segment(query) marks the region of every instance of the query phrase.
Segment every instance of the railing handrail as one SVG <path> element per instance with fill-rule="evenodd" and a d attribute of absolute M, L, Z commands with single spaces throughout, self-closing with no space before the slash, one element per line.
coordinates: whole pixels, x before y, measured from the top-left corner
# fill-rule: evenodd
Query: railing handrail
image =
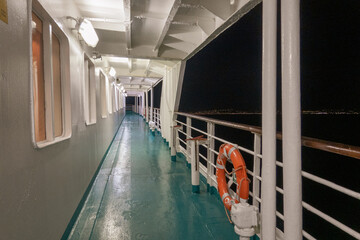
<path fill-rule="evenodd" d="M 223 120 L 219 120 L 207 117 L 181 112 L 175 112 L 175 114 L 200 120 L 212 123 L 223 126 L 234 128 L 242 130 L 261 134 L 261 129 L 260 127 L 243 124 L 236 123 L 228 121 Z"/>
<path fill-rule="evenodd" d="M 329 141 L 313 138 L 302 136 L 302 146 L 329 152 L 344 156 L 360 159 L 360 147 L 336 142 Z M 254 126 L 245 124 L 236 123 L 228 121 L 220 120 L 188 113 L 180 112 L 175 112 L 175 114 L 200 120 L 213 123 L 219 125 L 233 128 L 255 133 L 261 134 L 262 132 L 261 127 Z M 277 139 L 282 140 L 282 133 L 277 131 Z"/>

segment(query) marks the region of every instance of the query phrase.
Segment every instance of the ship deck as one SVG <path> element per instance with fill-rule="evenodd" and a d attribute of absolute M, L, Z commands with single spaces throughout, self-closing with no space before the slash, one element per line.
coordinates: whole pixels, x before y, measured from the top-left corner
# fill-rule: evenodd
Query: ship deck
<path fill-rule="evenodd" d="M 207 192 L 205 183 L 201 183 L 201 190 L 199 194 L 192 194 L 191 174 L 183 156 L 177 156 L 176 162 L 171 161 L 169 148 L 159 133 L 152 134 L 141 116 L 134 114 L 127 114 L 120 127 L 111 145 L 89 194 L 70 235 L 68 239 L 216 239 L 239 239 L 234 232 L 233 225 L 229 223 L 222 204 L 216 194 L 211 194 Z"/>

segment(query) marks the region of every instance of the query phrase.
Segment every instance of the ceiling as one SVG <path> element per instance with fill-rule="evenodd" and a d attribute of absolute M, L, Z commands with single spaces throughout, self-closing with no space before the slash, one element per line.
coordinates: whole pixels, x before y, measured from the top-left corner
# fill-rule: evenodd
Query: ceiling
<path fill-rule="evenodd" d="M 114 67 L 117 73 L 117 78 L 128 88 L 146 88 L 160 79 L 163 75 L 164 68 L 182 60 L 187 60 L 228 27 L 259 3 L 261 0 L 74 0 L 81 15 L 91 21 L 99 37 L 99 42 L 94 50 L 102 57 L 103 67 Z"/>

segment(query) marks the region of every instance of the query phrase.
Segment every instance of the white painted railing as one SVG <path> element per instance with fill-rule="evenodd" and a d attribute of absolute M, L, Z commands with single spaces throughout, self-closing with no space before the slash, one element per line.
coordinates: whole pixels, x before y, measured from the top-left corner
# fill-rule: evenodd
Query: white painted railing
<path fill-rule="evenodd" d="M 252 198 L 252 204 L 261 208 L 261 198 L 260 193 L 262 177 L 261 176 L 261 163 L 262 159 L 261 150 L 261 128 L 247 125 L 218 120 L 191 114 L 176 112 L 177 116 L 181 116 L 186 117 L 186 122 L 175 121 L 184 128 L 177 130 L 175 146 L 177 152 L 182 152 L 186 157 L 189 164 L 190 162 L 190 144 L 182 139 L 181 135 L 186 139 L 202 135 L 208 139 L 208 144 L 200 145 L 207 149 L 207 157 L 200 153 L 198 154 L 207 164 L 200 164 L 200 172 L 205 178 L 210 186 L 217 188 L 217 184 L 215 172 L 216 165 L 216 158 L 219 152 L 215 148 L 215 141 L 222 143 L 229 143 L 237 147 L 240 151 L 252 155 L 253 169 L 248 169 L 247 171 L 252 182 L 250 194 Z M 303 137 L 301 146 L 329 152 L 358 159 L 360 159 L 360 148 L 358 147 L 331 142 L 311 138 Z M 253 137 L 254 147 L 250 149 L 243 147 L 224 139 L 217 137 L 215 133 L 215 125 L 241 130 L 252 133 Z M 303 201 L 302 204 L 303 208 L 307 210 L 350 235 L 356 239 L 360 239 L 360 233 L 349 227 L 337 220 L 307 203 Z M 337 191 L 360 201 L 360 193 L 344 187 L 330 181 L 304 171 L 302 171 L 302 177 Z M 207 128 L 206 132 L 192 126 L 192 118 L 207 123 Z M 316 239 L 307 232 L 303 230 L 303 238 L 312 240 Z M 282 239 L 283 232 L 279 229 L 276 229 L 278 239 Z M 276 216 L 284 222 L 284 216 L 276 210 Z M 282 188 L 276 186 L 276 191 L 283 195 L 284 192 Z M 277 160 L 276 165 L 282 169 L 283 163 Z M 281 140 L 282 136 L 279 132 L 276 137 Z M 249 158 L 244 157 L 247 162 Z M 193 130 L 197 134 L 192 134 Z M 181 142 L 185 147 L 181 146 Z"/>
<path fill-rule="evenodd" d="M 153 120 L 155 123 L 156 129 L 159 131 L 161 131 L 160 113 L 160 108 L 153 108 Z"/>
<path fill-rule="evenodd" d="M 153 108 L 153 111 L 151 115 L 150 113 L 151 109 L 150 107 L 146 108 L 147 107 L 143 108 L 147 111 L 144 112 L 144 118 L 148 113 L 149 115 L 149 121 L 153 121 L 155 124 L 157 130 L 160 131 L 161 131 L 161 127 L 160 112 L 160 108 Z"/>

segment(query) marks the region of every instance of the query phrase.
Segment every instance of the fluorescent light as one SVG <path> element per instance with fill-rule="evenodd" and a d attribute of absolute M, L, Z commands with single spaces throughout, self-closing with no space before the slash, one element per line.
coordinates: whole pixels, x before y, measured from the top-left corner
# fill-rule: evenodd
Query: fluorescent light
<path fill-rule="evenodd" d="M 36 25 L 37 26 L 35 21 L 32 21 L 32 29 L 36 29 Z"/>
<path fill-rule="evenodd" d="M 86 19 L 82 19 L 79 26 L 79 32 L 82 37 L 87 44 L 92 47 L 96 47 L 97 43 L 98 43 L 99 39 L 90 21 Z"/>
<path fill-rule="evenodd" d="M 124 90 L 124 86 L 121 86 L 121 90 L 123 91 Z"/>
<path fill-rule="evenodd" d="M 111 67 L 109 72 L 110 76 L 115 77 L 116 76 L 116 72 L 114 68 L 112 67 Z"/>

